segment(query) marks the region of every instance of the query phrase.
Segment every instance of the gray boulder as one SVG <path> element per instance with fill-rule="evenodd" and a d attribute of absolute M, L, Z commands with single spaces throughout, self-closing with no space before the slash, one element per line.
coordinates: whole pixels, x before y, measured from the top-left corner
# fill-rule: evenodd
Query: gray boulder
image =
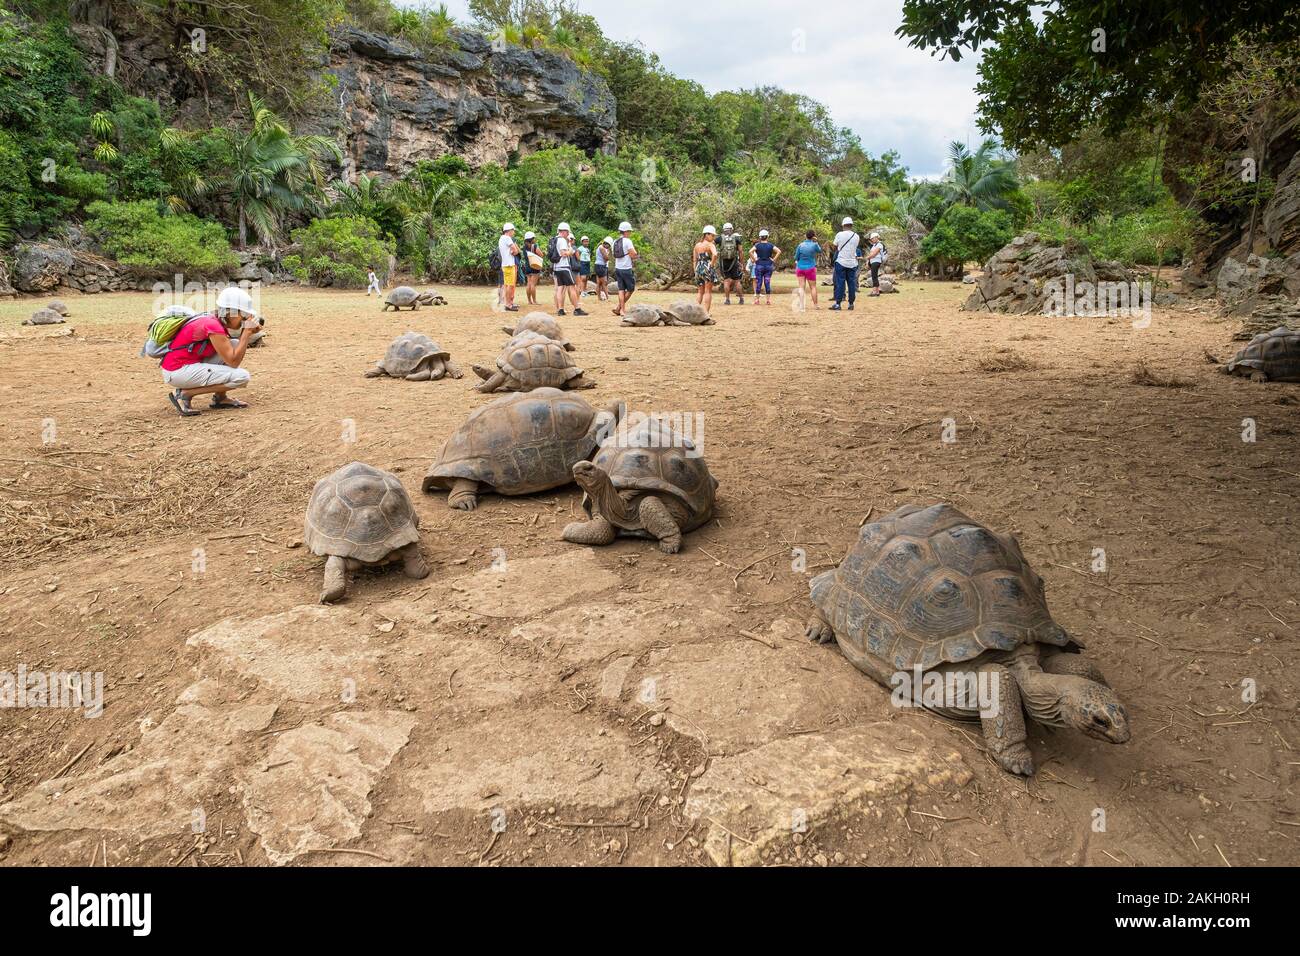
<path fill-rule="evenodd" d="M 72 253 L 66 249 L 42 243 L 25 243 L 18 246 L 15 252 L 15 262 L 13 284 L 20 291 L 34 293 L 50 292 L 64 284 L 64 279 L 71 271 L 75 261 Z"/>

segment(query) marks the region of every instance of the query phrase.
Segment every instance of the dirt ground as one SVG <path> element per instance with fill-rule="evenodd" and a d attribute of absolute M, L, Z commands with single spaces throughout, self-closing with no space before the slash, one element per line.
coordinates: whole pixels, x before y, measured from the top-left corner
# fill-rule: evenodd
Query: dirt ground
<path fill-rule="evenodd" d="M 1300 385 L 1254 384 L 1218 374 L 1205 354 L 1228 358 L 1235 324 L 1206 307 L 1158 308 L 1148 329 L 1125 320 L 1002 316 L 958 311 L 965 286 L 908 282 L 900 294 L 860 301 L 856 312 L 793 311 L 783 288 L 771 307 L 714 305 L 715 327 L 622 329 L 605 302 L 561 321 L 596 389 L 581 394 L 598 405 L 621 397 L 635 411 L 704 413 L 704 453 L 719 484 L 719 516 L 672 557 L 637 539 L 585 550 L 558 538 L 581 504 L 574 486 L 526 498 L 486 497 L 474 513 L 453 512 L 418 486 L 441 442 L 484 398 L 467 365 L 490 361 L 504 340 L 486 288 L 445 288 L 450 305 L 393 315 L 359 292 L 263 289 L 269 343 L 248 356 L 250 409 L 177 418 L 153 362 L 136 357 L 153 301 L 147 293 L 68 297 L 75 335 L 52 338 L 17 325 L 42 301 L 0 302 L 0 671 L 92 671 L 106 675 L 103 716 L 50 708 L 0 709 L 0 861 L 9 864 L 795 864 L 1251 865 L 1299 863 L 1297 683 Z M 889 705 L 888 695 L 834 650 L 803 641 L 809 575 L 837 563 L 868 515 L 946 500 L 997 530 L 1013 532 L 1044 579 L 1057 622 L 1083 639 L 1131 711 L 1133 740 L 1119 747 L 1036 726 L 1030 737 L 1039 772 L 1030 781 L 1003 774 L 984 753 L 975 728 Z M 359 574 L 343 605 L 319 607 L 322 561 L 299 546 L 307 497 L 316 479 L 354 459 L 398 472 L 415 501 L 432 575 L 418 582 L 391 571 Z M 424 384 L 362 377 L 392 337 L 410 328 L 431 334 L 468 370 L 466 379 Z M 1137 361 L 1174 386 L 1133 381 Z M 681 293 L 638 293 L 638 300 L 667 304 Z"/>

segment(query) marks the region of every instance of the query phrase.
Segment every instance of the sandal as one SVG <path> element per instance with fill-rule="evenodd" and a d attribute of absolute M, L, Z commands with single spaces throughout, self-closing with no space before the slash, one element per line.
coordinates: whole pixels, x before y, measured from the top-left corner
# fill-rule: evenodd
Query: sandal
<path fill-rule="evenodd" d="M 178 391 L 169 393 L 168 398 L 179 414 L 183 417 L 193 417 L 202 414 L 191 407 L 189 402 Z"/>
<path fill-rule="evenodd" d="M 236 399 L 225 398 L 224 400 L 214 397 L 210 405 L 211 409 L 240 409 L 249 407 L 248 404 Z"/>

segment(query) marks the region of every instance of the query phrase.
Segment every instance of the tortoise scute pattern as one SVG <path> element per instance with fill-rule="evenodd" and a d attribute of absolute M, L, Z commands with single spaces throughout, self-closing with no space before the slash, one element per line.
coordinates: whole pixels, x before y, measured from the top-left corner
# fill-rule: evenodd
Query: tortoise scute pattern
<path fill-rule="evenodd" d="M 527 494 L 569 483 L 573 464 L 590 456 L 597 444 L 591 428 L 597 411 L 580 398 L 555 388 L 540 388 L 529 392 L 508 394 L 474 411 L 458 430 L 448 438 L 425 479 L 424 490 L 449 487 L 456 477 L 479 481 L 504 494 Z"/>
<path fill-rule="evenodd" d="M 1253 371 L 1264 373 L 1268 379 L 1278 381 L 1300 381 L 1300 331 L 1294 331 L 1282 325 L 1272 330 L 1256 335 L 1246 346 L 1241 349 L 1227 365 L 1227 372 L 1248 375 Z"/>
<path fill-rule="evenodd" d="M 1015 539 L 998 535 L 971 521 L 950 505 L 943 504 L 924 509 L 908 506 L 862 529 L 857 543 L 837 569 L 814 578 L 811 597 L 830 622 L 845 654 L 852 660 L 871 654 L 902 670 L 971 660 L 987 650 L 1009 651 L 1024 643 L 1078 645 L 1049 616 L 1041 579 L 1026 565 Z"/>
<path fill-rule="evenodd" d="M 405 489 L 394 475 L 355 461 L 316 483 L 308 506 L 305 532 L 306 544 L 316 554 L 349 557 L 366 562 L 377 562 L 398 548 L 418 540 L 418 522 Z"/>
<path fill-rule="evenodd" d="M 567 351 L 557 342 L 547 340 L 519 344 L 507 349 L 497 360 L 498 367 L 512 376 L 521 383 L 532 388 L 543 387 L 559 387 L 582 372 L 575 366 Z"/>
<path fill-rule="evenodd" d="M 681 530 L 690 530 L 706 522 L 712 517 L 718 481 L 711 475 L 704 457 L 688 454 L 693 445 L 690 440 L 676 434 L 668 424 L 651 419 L 603 444 L 592 463 L 607 472 L 614 487 L 620 491 L 635 490 L 668 493 L 679 499 L 690 512 L 690 523 Z"/>
<path fill-rule="evenodd" d="M 448 360 L 451 354 L 443 349 L 438 343 L 423 334 L 408 331 L 393 341 L 388 348 L 381 364 L 385 371 L 392 377 L 402 377 L 415 371 L 423 362 L 437 358 Z"/>

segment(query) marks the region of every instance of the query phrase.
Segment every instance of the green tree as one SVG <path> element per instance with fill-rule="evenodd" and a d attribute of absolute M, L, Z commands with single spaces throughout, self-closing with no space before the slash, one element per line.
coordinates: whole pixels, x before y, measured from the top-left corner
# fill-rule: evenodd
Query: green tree
<path fill-rule="evenodd" d="M 981 209 L 1006 208 L 1010 196 L 1018 187 L 1014 165 L 999 155 L 996 140 L 984 139 L 974 152 L 959 141 L 952 142 L 949 149 L 950 165 L 943 179 L 943 187 L 953 202 Z"/>
<path fill-rule="evenodd" d="M 959 271 L 962 265 L 969 261 L 984 261 L 1013 238 L 1014 230 L 1010 214 L 1003 210 L 981 211 L 965 205 L 953 205 L 945 211 L 934 228 L 922 241 L 920 247 L 921 256 L 926 261 L 938 263 L 944 273 Z"/>

